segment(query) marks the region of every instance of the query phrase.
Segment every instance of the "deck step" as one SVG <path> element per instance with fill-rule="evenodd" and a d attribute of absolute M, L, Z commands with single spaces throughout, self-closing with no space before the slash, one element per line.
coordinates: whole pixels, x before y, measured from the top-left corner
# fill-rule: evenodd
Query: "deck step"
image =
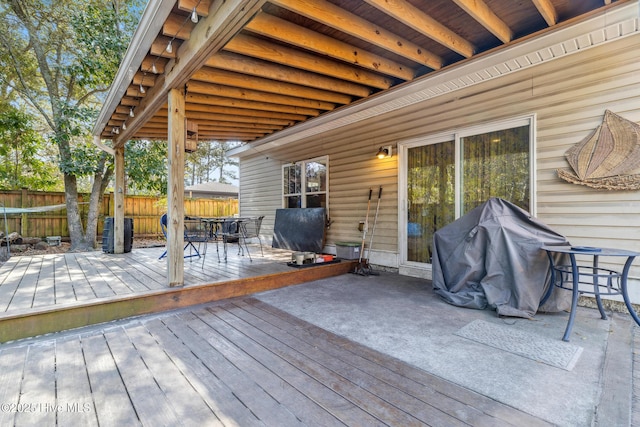
<path fill-rule="evenodd" d="M 22 339 L 141 315 L 161 312 L 250 294 L 345 274 L 352 270 L 355 262 L 345 261 L 334 264 L 320 265 L 309 268 L 292 269 L 289 271 L 213 283 L 151 291 L 121 296 L 94 299 L 89 302 L 79 302 L 55 305 L 46 308 L 22 310 L 18 313 L 5 313 L 0 315 L 0 343 Z"/>

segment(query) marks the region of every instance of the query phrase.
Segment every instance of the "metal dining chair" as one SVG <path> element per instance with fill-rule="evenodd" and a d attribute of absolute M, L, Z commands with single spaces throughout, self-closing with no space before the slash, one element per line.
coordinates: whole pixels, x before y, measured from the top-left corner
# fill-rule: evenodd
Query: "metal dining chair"
<path fill-rule="evenodd" d="M 185 245 L 183 249 L 186 252 L 189 248 L 189 253 L 184 255 L 184 258 L 188 258 L 190 259 L 196 256 L 203 259 L 203 266 L 207 247 L 207 231 L 206 226 L 200 219 L 187 217 L 184 221 L 184 237 Z M 161 229 L 166 240 L 167 238 L 168 217 L 166 213 L 161 216 L 160 221 Z M 167 250 L 166 249 L 163 254 L 158 258 L 161 259 L 167 256 Z M 204 243 L 204 248 L 200 247 Z"/>

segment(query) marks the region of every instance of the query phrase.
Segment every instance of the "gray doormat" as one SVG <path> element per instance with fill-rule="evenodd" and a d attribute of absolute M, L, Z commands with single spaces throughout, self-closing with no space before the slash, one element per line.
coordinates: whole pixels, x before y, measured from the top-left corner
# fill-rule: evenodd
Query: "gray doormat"
<path fill-rule="evenodd" d="M 569 371 L 573 369 L 584 348 L 560 340 L 550 339 L 520 330 L 512 326 L 496 324 L 480 320 L 475 320 L 462 328 L 454 334 L 492 347 L 506 351 L 540 362 Z"/>

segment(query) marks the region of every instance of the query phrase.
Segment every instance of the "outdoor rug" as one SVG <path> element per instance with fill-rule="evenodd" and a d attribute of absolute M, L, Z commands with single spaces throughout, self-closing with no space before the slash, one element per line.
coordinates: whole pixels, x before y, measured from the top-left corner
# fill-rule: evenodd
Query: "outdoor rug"
<path fill-rule="evenodd" d="M 465 338 L 499 349 L 559 368 L 571 371 L 581 355 L 583 348 L 560 340 L 549 339 L 521 330 L 509 325 L 502 325 L 481 320 L 475 320 L 457 331 L 455 335 Z"/>

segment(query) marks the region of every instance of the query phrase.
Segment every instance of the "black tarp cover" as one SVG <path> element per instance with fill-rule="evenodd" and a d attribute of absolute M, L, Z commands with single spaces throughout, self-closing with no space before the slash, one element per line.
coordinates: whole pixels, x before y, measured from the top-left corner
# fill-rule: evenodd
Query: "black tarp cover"
<path fill-rule="evenodd" d="M 544 245 L 570 245 L 565 237 L 557 233 L 522 209 L 502 199 L 492 198 L 457 220 L 438 230 L 433 236 L 433 287 L 436 293 L 449 303 L 459 306 L 478 309 L 493 308 L 499 315 L 532 318 L 537 311 L 555 312 L 568 309 L 570 305 L 570 293 L 555 289 L 544 307 L 539 307 L 540 300 L 550 285 L 550 265 L 545 251 L 540 248 Z"/>

